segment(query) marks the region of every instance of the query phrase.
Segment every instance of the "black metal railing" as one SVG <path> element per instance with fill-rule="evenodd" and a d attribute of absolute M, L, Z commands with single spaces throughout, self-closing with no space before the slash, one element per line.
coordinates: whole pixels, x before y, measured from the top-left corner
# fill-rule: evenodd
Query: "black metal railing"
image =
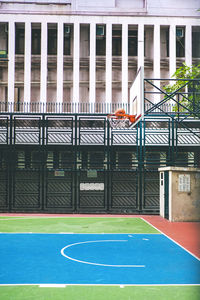
<path fill-rule="evenodd" d="M 101 113 L 105 114 L 114 113 L 117 109 L 122 108 L 128 113 L 133 114 L 130 110 L 130 104 L 122 103 L 83 103 L 85 102 L 79 103 L 59 103 L 61 102 L 52 103 L 50 102 L 46 103 L 32 102 L 34 103 L 22 102 L 15 103 L 11 102 L 5 102 L 1 101 L 0 104 L 0 113 L 6 112 L 15 113 L 13 112 L 28 113 L 73 113 L 71 114 L 78 113 Z M 159 108 L 154 109 L 154 112 L 161 113 L 162 110 L 169 113 L 174 113 L 174 105 L 169 103 L 163 105 L 161 105 L 161 109 Z M 155 105 L 146 101 L 145 106 L 145 111 L 147 111 Z"/>
<path fill-rule="evenodd" d="M 185 119 L 189 117 L 200 118 L 200 79 L 144 79 L 144 93 L 145 111 L 145 115 L 160 114 L 173 114 L 179 117 L 185 118 Z M 169 85 L 165 85 L 162 83 L 167 81 Z M 173 89 L 170 89 L 170 85 L 173 85 Z M 159 84 L 155 85 L 157 81 Z M 175 85 L 173 84 L 178 83 Z"/>
<path fill-rule="evenodd" d="M 114 113 L 117 109 L 121 108 L 125 109 L 125 110 L 128 114 L 130 110 L 130 105 L 127 103 L 88 103 L 84 102 L 76 103 L 68 102 L 70 103 L 64 102 L 65 103 L 59 102 L 48 102 L 44 103 L 38 102 L 10 102 L 0 101 L 0 112 L 6 112 L 35 113 L 88 113 L 104 113 L 102 114 L 110 113 Z"/>
<path fill-rule="evenodd" d="M 200 118 L 200 79 L 148 79 L 144 79 L 144 111 L 145 115 L 173 115 L 187 118 L 189 117 Z M 48 98 L 46 102 L 32 102 L 20 101 L 16 102 L 0 101 L 0 112 L 8 112 L 12 113 L 16 112 L 25 113 L 81 113 L 100 113 L 105 114 L 114 113 L 117 109 L 122 108 L 129 114 L 135 114 L 131 110 L 131 103 L 90 103 L 81 101 L 76 103 L 70 102 L 48 102 Z M 172 91 L 168 92 L 163 82 L 167 82 L 169 86 L 177 82 L 182 83 L 177 85 L 178 87 Z"/>

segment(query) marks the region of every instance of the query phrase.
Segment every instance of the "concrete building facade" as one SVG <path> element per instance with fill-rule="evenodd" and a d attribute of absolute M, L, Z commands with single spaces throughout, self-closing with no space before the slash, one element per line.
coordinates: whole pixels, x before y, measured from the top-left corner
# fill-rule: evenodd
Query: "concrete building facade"
<path fill-rule="evenodd" d="M 162 85 L 184 62 L 188 65 L 197 64 L 200 60 L 200 6 L 198 0 L 157 1 L 153 0 L 104 0 L 100 1 L 86 0 L 48 0 L 24 1 L 20 0 L 14 1 L 0 1 L 0 101 L 14 103 L 18 102 L 35 103 L 108 103 L 129 103 L 129 94 L 131 85 L 139 68 L 144 65 L 145 78 L 163 78 L 157 84 Z"/>

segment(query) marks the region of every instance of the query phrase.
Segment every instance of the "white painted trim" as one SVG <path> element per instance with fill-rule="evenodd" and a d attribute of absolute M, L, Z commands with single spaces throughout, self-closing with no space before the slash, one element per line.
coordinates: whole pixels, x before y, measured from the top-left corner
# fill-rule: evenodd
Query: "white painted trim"
<path fill-rule="evenodd" d="M 44 20 L 41 24 L 41 60 L 40 79 L 40 103 L 46 103 L 47 97 L 47 41 L 48 43 L 47 32 L 48 28 L 47 27 L 47 22 L 45 21 Z"/>
<path fill-rule="evenodd" d="M 31 24 L 30 22 L 26 22 L 25 25 L 25 39 L 24 64 L 24 102 L 29 103 L 30 103 L 31 99 L 31 38 L 32 34 L 31 29 Z M 31 107 L 27 106 L 27 110 L 28 109 Z"/>
<path fill-rule="evenodd" d="M 112 103 L 112 25 L 111 23 L 107 23 L 106 26 L 106 103 Z"/>
<path fill-rule="evenodd" d="M 187 66 L 191 66 L 192 64 L 192 26 L 190 25 L 186 25 L 185 32 L 185 61 Z"/>
<path fill-rule="evenodd" d="M 89 102 L 91 103 L 95 103 L 96 97 L 96 25 L 95 23 L 91 23 L 90 26 L 90 55 L 89 60 L 90 58 L 89 67 Z M 90 113 L 94 113 L 94 111 L 90 111 Z M 91 107 L 94 108 L 94 106 Z"/>
<path fill-rule="evenodd" d="M 175 24 L 171 24 L 170 26 L 169 35 L 169 77 L 172 78 L 172 76 L 176 70 L 176 26 Z"/>
<path fill-rule="evenodd" d="M 138 69 L 139 71 L 140 67 L 144 67 L 144 24 L 140 23 L 138 25 Z"/>
<path fill-rule="evenodd" d="M 74 47 L 73 64 L 73 103 L 78 103 L 79 101 L 79 91 L 80 73 L 80 24 L 79 22 L 75 22 L 74 25 L 74 40 L 73 38 L 74 43 Z"/>
<path fill-rule="evenodd" d="M 121 80 L 122 84 L 122 102 L 124 103 L 128 103 L 128 25 L 127 23 L 123 23 L 122 26 L 122 76 Z"/>
<path fill-rule="evenodd" d="M 127 24 L 137 25 L 140 24 L 149 25 L 162 24 L 162 26 L 173 24 L 175 24 L 178 26 L 184 26 L 188 25 L 195 26 L 199 26 L 199 17 L 185 17 L 179 16 L 181 17 L 151 16 L 133 16 L 117 16 L 108 16 L 104 15 L 100 16 L 74 15 L 56 15 L 58 14 L 50 15 L 46 14 L 45 17 L 45 21 L 48 23 L 57 23 L 59 19 L 59 21 L 65 23 L 73 23 L 77 22 L 85 24 L 88 24 L 88 18 L 90 18 L 90 22 L 93 22 L 101 24 L 108 24 L 106 23 L 115 24 L 123 24 L 125 20 Z M 0 13 L 1 22 L 10 22 L 8 21 L 22 22 L 22 16 L 23 18 L 23 22 L 29 21 L 35 23 L 39 23 L 43 22 L 44 16 L 36 13 L 32 15 L 28 13 L 20 14 L 10 14 L 7 12 L 6 14 Z"/>
<path fill-rule="evenodd" d="M 160 77 L 160 55 L 161 51 L 160 50 L 161 46 L 160 41 L 160 26 L 159 24 L 155 24 L 154 26 L 153 49 L 154 47 L 153 53 L 154 57 L 153 64 L 153 77 L 157 79 L 161 78 Z M 160 101 L 160 96 L 159 94 L 155 94 L 154 97 L 154 103 L 156 103 Z M 159 88 L 160 88 L 160 80 L 155 80 L 153 84 Z M 159 90 L 157 89 L 155 89 L 155 92 L 159 92 Z"/>
<path fill-rule="evenodd" d="M 15 77 L 15 24 L 13 21 L 9 21 L 8 28 L 8 55 L 9 59 L 8 64 L 8 83 L 9 81 L 8 88 L 8 102 L 14 103 L 14 95 Z M 1 15 L 0 18 L 1 20 Z"/>
<path fill-rule="evenodd" d="M 172 171 L 167 172 L 169 173 L 169 180 L 168 189 L 169 187 L 168 194 L 169 196 L 168 203 L 169 217 L 169 221 L 172 221 L 172 216 L 173 218 L 172 213 L 172 187 L 173 189 L 172 184 Z"/>
<path fill-rule="evenodd" d="M 64 29 L 64 25 L 63 22 L 58 22 L 57 27 L 57 102 L 63 103 L 63 45 L 64 37 L 63 33 Z"/>

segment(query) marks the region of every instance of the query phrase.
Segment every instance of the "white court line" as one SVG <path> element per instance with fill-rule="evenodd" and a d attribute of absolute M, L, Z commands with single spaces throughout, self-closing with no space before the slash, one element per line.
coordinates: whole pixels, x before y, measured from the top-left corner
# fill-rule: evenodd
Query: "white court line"
<path fill-rule="evenodd" d="M 73 235 L 71 234 L 82 235 L 145 235 L 162 235 L 162 233 L 125 233 L 127 232 L 123 233 L 111 233 L 113 232 L 107 233 L 94 233 L 72 232 L 58 232 L 52 233 L 54 232 L 49 233 L 41 232 L 0 232 L 0 234 L 14 234 L 18 235 L 23 234 L 32 234 L 51 235 L 62 234 L 66 234 Z"/>
<path fill-rule="evenodd" d="M 65 288 L 66 286 L 66 284 L 40 284 L 39 287 L 46 288 L 56 288 L 54 287 L 59 288 Z"/>
<path fill-rule="evenodd" d="M 68 283 L 64 284 L 56 284 L 55 283 L 56 287 L 59 287 L 59 285 L 63 286 L 64 285 L 67 287 L 68 286 L 113 286 L 118 287 L 122 286 L 126 287 L 131 286 L 156 286 L 154 287 L 159 286 L 200 286 L 200 284 L 122 284 L 124 285 L 120 284 L 75 284 Z M 0 287 L 7 286 L 39 286 L 39 287 L 44 284 L 39 284 L 40 283 L 35 284 L 29 283 L 31 284 L 19 284 L 15 283 L 17 284 L 0 284 Z M 49 287 L 53 284 L 45 284 L 45 285 Z"/>
<path fill-rule="evenodd" d="M 5 218 L 2 216 L 0 216 L 0 221 L 9 220 L 15 220 L 38 219 L 71 219 L 75 218 L 84 219 L 86 218 L 95 219 L 93 218 L 98 219 L 108 218 L 105 216 L 96 216 L 92 217 L 84 216 L 78 217 L 80 216 L 50 216 L 52 217 L 44 216 L 40 216 L 30 217 L 26 216 L 12 217 L 12 216 Z M 116 216 L 118 217 L 112 216 L 114 217 L 109 217 L 109 219 L 118 219 L 116 218 L 125 219 L 130 219 L 133 217 L 129 216 L 131 217 Z M 137 218 L 142 218 L 140 217 L 134 217 Z"/>
<path fill-rule="evenodd" d="M 104 264 L 96 263 L 85 261 L 79 260 L 71 257 L 65 254 L 64 252 L 66 249 L 71 247 L 74 246 L 83 244 L 107 242 L 127 242 L 127 240 L 98 240 L 94 241 L 88 241 L 76 243 L 68 245 L 60 250 L 62 255 L 70 260 L 81 263 L 86 264 L 99 266 L 108 267 L 126 268 L 144 268 L 147 266 L 143 265 L 116 265 Z"/>
<path fill-rule="evenodd" d="M 183 249 L 198 260 L 200 261 L 200 258 L 198 257 L 194 254 L 188 250 L 183 246 L 171 238 L 166 234 L 157 228 L 149 222 L 146 220 L 142 218 L 140 219 L 142 219 L 148 224 L 155 228 L 157 230 L 162 234 L 172 241 L 173 242 Z"/>
<path fill-rule="evenodd" d="M 2 220 L 0 216 L 0 221 L 5 221 L 10 220 L 8 221 L 15 220 L 22 220 L 37 219 L 41 219 L 39 220 L 44 219 L 68 219 L 73 217 L 41 217 L 35 216 L 37 217 L 9 217 L 8 219 L 4 218 L 2 218 Z"/>

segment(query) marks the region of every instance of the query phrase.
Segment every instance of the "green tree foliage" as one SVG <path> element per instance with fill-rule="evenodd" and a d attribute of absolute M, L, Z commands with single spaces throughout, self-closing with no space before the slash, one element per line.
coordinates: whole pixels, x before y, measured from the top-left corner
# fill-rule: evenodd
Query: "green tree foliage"
<path fill-rule="evenodd" d="M 170 97 L 172 99 L 176 100 L 175 103 L 174 110 L 179 113 L 187 114 L 194 117 L 200 118 L 200 65 L 194 65 L 190 67 L 185 64 L 176 70 L 172 77 L 177 80 L 174 84 L 170 84 L 165 86 L 164 88 L 166 92 Z"/>

